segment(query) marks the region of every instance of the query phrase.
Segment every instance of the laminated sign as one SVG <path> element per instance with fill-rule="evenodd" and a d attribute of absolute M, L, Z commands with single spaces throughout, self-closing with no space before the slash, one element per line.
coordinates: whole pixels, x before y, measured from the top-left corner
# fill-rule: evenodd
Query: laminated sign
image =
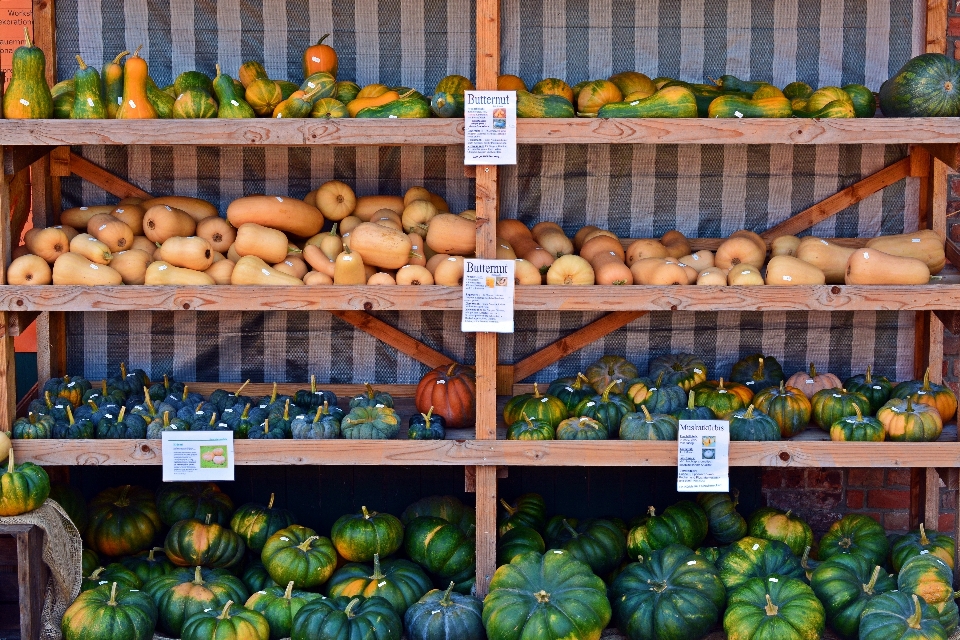
<path fill-rule="evenodd" d="M 33 25 L 33 5 L 32 0 L 0 0 L 0 53 L 0 67 L 5 75 L 5 86 L 11 80 L 12 56 L 15 49 L 25 44 L 24 37 L 24 27 L 30 32 L 32 39 Z M 47 64 L 51 64 L 48 59 Z"/>
<path fill-rule="evenodd" d="M 516 165 L 516 124 L 517 100 L 515 91 L 466 91 L 464 95 L 465 165 Z"/>
<path fill-rule="evenodd" d="M 681 420 L 679 424 L 678 441 L 678 469 L 677 492 L 729 492 L 729 422 L 722 420 Z"/>
<path fill-rule="evenodd" d="M 514 329 L 514 260 L 497 260 L 465 259 L 464 264 L 462 321 L 461 326 L 462 332 L 479 332 L 512 333 Z"/>
<path fill-rule="evenodd" d="M 233 432 L 229 430 L 224 431 L 189 432 L 163 431 L 162 436 L 162 453 L 163 481 L 234 481 L 234 447 Z"/>

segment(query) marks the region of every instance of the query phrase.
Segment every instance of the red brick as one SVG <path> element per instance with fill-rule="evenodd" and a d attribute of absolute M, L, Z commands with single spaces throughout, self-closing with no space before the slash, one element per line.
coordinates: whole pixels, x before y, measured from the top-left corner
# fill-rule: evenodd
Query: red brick
<path fill-rule="evenodd" d="M 843 485 L 843 475 L 842 470 L 836 469 L 825 470 L 821 469 L 809 469 L 807 475 L 807 487 L 818 489 L 841 489 Z"/>
<path fill-rule="evenodd" d="M 805 488 L 806 482 L 807 469 L 802 469 L 791 468 L 782 470 L 782 487 L 788 489 L 798 489 Z"/>
<path fill-rule="evenodd" d="M 910 487 L 911 474 L 910 470 L 906 469 L 889 469 L 886 473 L 886 486 L 903 486 Z"/>
<path fill-rule="evenodd" d="M 764 468 L 762 474 L 762 489 L 779 489 L 782 485 L 782 473 L 780 469 L 776 468 Z"/>
<path fill-rule="evenodd" d="M 954 17 L 950 17 L 948 21 L 947 36 L 960 36 L 960 18 Z"/>
<path fill-rule="evenodd" d="M 955 356 L 960 355 L 960 337 L 954 335 L 948 331 L 944 330 L 944 355 Z"/>
<path fill-rule="evenodd" d="M 950 190 L 954 197 L 960 198 L 960 177 L 950 177 Z M 960 241 L 960 224 L 952 224 L 949 228 L 950 238 L 956 241 Z M 958 51 L 960 51 L 960 41 L 958 41 Z"/>
<path fill-rule="evenodd" d="M 956 518 L 955 514 L 949 513 L 941 513 L 939 517 L 938 527 L 938 531 L 946 533 L 952 536 L 954 533 L 956 525 Z"/>
<path fill-rule="evenodd" d="M 884 513 L 883 524 L 884 528 L 889 532 L 906 532 L 909 528 L 909 513 L 906 511 L 897 511 L 893 512 Z"/>
<path fill-rule="evenodd" d="M 887 509 L 909 509 L 910 505 L 910 492 L 906 490 L 875 489 L 868 492 L 867 499 L 867 505 L 872 508 Z"/>
<path fill-rule="evenodd" d="M 864 492 L 861 490 L 849 490 L 848 488 L 846 503 L 848 509 L 859 509 L 863 508 L 864 502 Z"/>
<path fill-rule="evenodd" d="M 883 470 L 870 468 L 855 468 L 849 470 L 847 480 L 848 486 L 865 487 L 881 487 L 883 483 Z"/>
<path fill-rule="evenodd" d="M 943 383 L 950 388 L 955 394 L 960 395 L 960 382 L 952 380 L 948 380 Z"/>

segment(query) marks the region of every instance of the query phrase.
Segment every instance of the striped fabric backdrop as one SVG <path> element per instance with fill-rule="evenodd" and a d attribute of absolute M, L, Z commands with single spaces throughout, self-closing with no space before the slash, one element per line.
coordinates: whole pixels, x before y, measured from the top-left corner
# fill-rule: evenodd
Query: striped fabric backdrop
<path fill-rule="evenodd" d="M 575 82 L 629 69 L 699 81 L 727 73 L 784 84 L 797 79 L 818 85 L 860 82 L 874 89 L 923 46 L 921 0 L 726 0 L 541 0 L 502 0 L 502 71 L 521 75 L 529 84 L 549 75 Z M 88 61 L 106 60 L 141 43 L 156 82 L 167 85 L 179 72 L 195 68 L 212 74 L 215 62 L 232 74 L 244 59 L 261 59 L 272 77 L 299 80 L 301 50 L 327 31 L 340 56 L 340 77 L 430 89 L 448 72 L 473 76 L 475 3 L 470 0 L 285 0 L 200 2 L 141 0 L 113 3 L 84 0 L 62 0 L 57 3 L 59 76 L 70 76 L 77 52 Z M 906 155 L 901 146 L 733 146 L 705 144 L 678 146 L 614 145 L 522 146 L 518 166 L 503 169 L 501 215 L 529 221 L 555 220 L 571 233 L 582 224 L 595 224 L 632 237 L 656 236 L 673 227 L 691 236 L 720 237 L 742 227 L 761 231 Z M 123 361 L 183 379 L 238 381 L 306 380 L 312 373 L 332 382 L 417 382 L 425 367 L 325 313 L 140 313 L 72 315 L 69 324 L 69 369 L 99 379 Z M 301 196 L 332 177 L 352 184 L 359 194 L 399 193 L 418 183 L 444 195 L 455 211 L 472 207 L 474 188 L 463 176 L 461 147 L 276 148 L 152 147 L 86 147 L 74 150 L 154 194 L 174 193 L 204 197 L 224 208 L 234 198 L 255 192 Z M 872 362 L 885 375 L 904 379 L 912 373 L 913 313 L 653 313 L 534 376 L 539 381 L 578 370 L 603 353 L 627 355 L 644 370 L 650 357 L 681 350 L 702 353 L 711 369 L 723 374 L 738 357 L 760 350 L 777 357 L 792 371 L 813 360 L 843 376 Z M 820 236 L 848 236 L 893 233 L 916 228 L 918 195 L 916 181 L 907 179 L 811 229 Z M 516 334 L 500 338 L 500 361 L 514 362 L 596 318 L 594 314 L 519 313 Z M 474 361 L 474 336 L 460 334 L 457 313 L 392 312 L 377 315 L 458 360 Z M 73 178 L 64 181 L 64 206 L 112 201 L 97 188 Z"/>

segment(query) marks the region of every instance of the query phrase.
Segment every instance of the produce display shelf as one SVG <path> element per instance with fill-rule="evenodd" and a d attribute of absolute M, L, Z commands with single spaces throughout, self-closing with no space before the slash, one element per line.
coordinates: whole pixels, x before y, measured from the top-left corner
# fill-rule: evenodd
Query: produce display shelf
<path fill-rule="evenodd" d="M 275 145 L 280 146 L 320 145 L 364 146 L 415 145 L 462 145 L 464 140 L 463 119 L 244 119 L 186 119 L 153 121 L 146 129 L 135 120 L 0 120 L 0 144 L 13 146 L 28 145 L 174 145 L 245 146 Z M 960 143 L 960 122 L 953 118 L 876 118 L 865 119 L 688 119 L 578 118 L 546 119 L 518 119 L 517 140 L 519 144 L 931 144 Z"/>

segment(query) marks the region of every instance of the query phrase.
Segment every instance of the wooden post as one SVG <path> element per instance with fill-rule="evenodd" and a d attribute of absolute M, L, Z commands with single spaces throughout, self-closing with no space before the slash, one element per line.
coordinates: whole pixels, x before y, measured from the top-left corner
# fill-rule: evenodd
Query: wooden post
<path fill-rule="evenodd" d="M 946 54 L 946 48 L 947 16 L 947 0 L 927 0 L 926 17 L 926 53 L 935 53 Z"/>
<path fill-rule="evenodd" d="M 14 340 L 9 331 L 4 331 L 3 337 L 0 337 L 0 430 L 9 431 L 16 414 L 16 396 Z M 11 259 L 11 242 L 10 231 L 11 221 L 10 208 L 9 177 L 4 175 L 0 184 L 0 284 L 6 284 L 6 271 Z M 10 314 L 6 312 L 0 312 L 0 326 L 5 327 L 9 326 Z M 0 166 L 5 152 L 0 147 Z"/>

